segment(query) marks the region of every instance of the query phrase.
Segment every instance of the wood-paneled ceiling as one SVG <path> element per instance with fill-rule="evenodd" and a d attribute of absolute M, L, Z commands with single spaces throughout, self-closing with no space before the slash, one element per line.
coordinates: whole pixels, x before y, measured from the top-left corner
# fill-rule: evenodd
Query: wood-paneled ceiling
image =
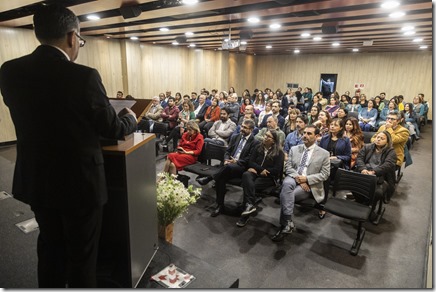
<path fill-rule="evenodd" d="M 140 42 L 149 44 L 171 46 L 175 39 L 179 40 L 179 46 L 192 45 L 191 49 L 221 50 L 224 40 L 230 38 L 234 42 L 246 40 L 247 44 L 238 47 L 229 51 L 250 54 L 294 54 L 297 49 L 300 54 L 315 53 L 346 53 L 359 48 L 359 53 L 370 52 L 388 52 L 432 50 L 432 2 L 428 0 L 396 0 L 401 4 L 395 8 L 382 8 L 382 4 L 389 0 L 208 0 L 200 0 L 195 4 L 185 4 L 180 0 L 59 0 L 45 1 L 23 0 L 1 0 L 0 5 L 0 26 L 25 28 L 32 29 L 32 15 L 39 5 L 52 2 L 63 3 L 78 15 L 81 21 L 81 33 L 84 37 L 88 36 L 118 39 L 128 39 L 138 36 Z M 130 18 L 124 18 L 119 7 L 126 7 L 127 12 L 140 15 Z M 394 18 L 388 16 L 392 13 L 399 11 L 405 13 L 404 17 Z M 99 15 L 100 20 L 90 20 L 86 17 L 91 14 Z M 413 27 L 409 35 L 405 35 L 404 26 Z M 260 21 L 256 23 L 248 22 L 249 17 L 257 17 Z M 280 24 L 281 27 L 274 29 L 270 28 L 270 24 Z M 310 37 L 302 37 L 301 33 L 310 33 Z M 327 32 L 323 27 L 329 27 L 333 31 Z M 170 31 L 159 31 L 164 26 Z M 322 37 L 319 41 L 312 40 L 315 37 Z M 339 46 L 332 46 L 333 42 L 338 42 Z M 185 36 L 190 31 L 193 35 Z"/>

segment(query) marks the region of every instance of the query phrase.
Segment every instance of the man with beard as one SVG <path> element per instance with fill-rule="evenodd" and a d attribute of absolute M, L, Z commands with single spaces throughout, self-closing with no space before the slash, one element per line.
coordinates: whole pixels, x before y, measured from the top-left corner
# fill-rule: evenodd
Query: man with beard
<path fill-rule="evenodd" d="M 288 153 L 291 148 L 292 147 L 301 144 L 303 144 L 303 132 L 308 122 L 308 120 L 306 116 L 300 115 L 296 117 L 296 130 L 288 134 L 285 141 L 283 151 L 284 149 L 285 157 L 285 161 L 287 161 L 288 157 Z"/>
<path fill-rule="evenodd" d="M 276 242 L 282 241 L 286 235 L 292 233 L 295 227 L 292 220 L 295 198 L 299 201 L 303 199 L 312 197 L 319 203 L 324 200 L 325 195 L 323 182 L 327 180 L 330 174 L 330 165 L 329 152 L 316 145 L 316 140 L 319 133 L 319 129 L 312 125 L 308 125 L 303 132 L 303 144 L 292 147 L 289 152 L 288 159 L 286 163 L 286 174 L 280 195 L 280 203 L 281 207 L 280 218 L 280 228 L 271 239 Z"/>

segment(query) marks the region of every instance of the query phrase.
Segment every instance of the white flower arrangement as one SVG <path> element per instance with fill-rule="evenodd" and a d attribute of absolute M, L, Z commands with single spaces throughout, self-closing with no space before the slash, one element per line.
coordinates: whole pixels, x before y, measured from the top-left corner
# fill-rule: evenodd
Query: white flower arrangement
<path fill-rule="evenodd" d="M 173 175 L 168 173 L 161 173 L 158 174 L 157 191 L 157 205 L 158 221 L 161 226 L 165 226 L 174 222 L 177 218 L 182 216 L 187 210 L 188 206 L 195 203 L 200 196 L 201 192 L 201 188 L 195 188 L 191 185 L 187 188 L 184 187 L 183 183 L 177 180 L 177 175 Z"/>

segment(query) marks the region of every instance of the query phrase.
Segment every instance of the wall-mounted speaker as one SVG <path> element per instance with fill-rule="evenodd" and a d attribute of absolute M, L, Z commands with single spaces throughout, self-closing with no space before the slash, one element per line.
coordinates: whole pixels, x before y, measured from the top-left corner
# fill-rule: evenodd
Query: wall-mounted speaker
<path fill-rule="evenodd" d="M 336 34 L 338 31 L 338 25 L 335 23 L 323 23 L 321 29 L 323 34 Z"/>
<path fill-rule="evenodd" d="M 180 44 L 183 44 L 187 42 L 187 38 L 184 36 L 179 36 L 175 38 L 175 41 Z"/>
<path fill-rule="evenodd" d="M 140 7 L 138 6 L 125 6 L 119 8 L 120 12 L 124 19 L 132 18 L 137 17 L 141 14 L 142 11 Z"/>

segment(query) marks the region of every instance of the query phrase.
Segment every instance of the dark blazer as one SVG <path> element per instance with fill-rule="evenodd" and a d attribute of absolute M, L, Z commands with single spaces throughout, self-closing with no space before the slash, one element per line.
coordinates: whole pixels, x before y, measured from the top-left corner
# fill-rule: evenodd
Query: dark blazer
<path fill-rule="evenodd" d="M 200 120 L 200 122 L 204 120 L 204 116 L 208 107 L 210 106 L 205 102 L 200 109 L 198 113 L 195 118 Z"/>
<path fill-rule="evenodd" d="M 265 169 L 271 173 L 267 176 L 275 179 L 279 178 L 283 170 L 284 162 L 284 155 L 283 151 L 280 151 L 279 154 L 271 158 L 266 158 L 264 161 L 264 152 L 262 143 L 259 143 L 253 150 L 250 158 L 248 164 L 248 168 L 254 168 L 257 172 L 258 176 Z"/>
<path fill-rule="evenodd" d="M 260 142 L 256 139 L 254 137 L 253 133 L 252 133 L 247 141 L 244 146 L 240 154 L 237 164 L 241 166 L 246 167 L 252 153 L 252 152 Z M 238 134 L 240 135 L 236 135 L 232 136 L 230 140 L 229 145 L 225 153 L 224 159 L 226 160 L 230 159 L 230 156 L 234 156 L 235 153 L 240 141 L 242 137 L 242 134 Z"/>
<path fill-rule="evenodd" d="M 29 204 L 33 207 L 42 207 L 63 209 L 101 206 L 108 200 L 103 157 L 100 142 L 100 136 L 108 138 L 119 139 L 134 131 L 136 127 L 136 120 L 130 114 L 119 118 L 110 104 L 99 74 L 97 70 L 68 61 L 62 52 L 51 46 L 42 45 L 29 55 L 4 63 L 0 70 L 0 87 L 5 103 L 9 108 L 16 132 L 17 140 L 17 155 L 12 192 L 17 199 Z"/>
<path fill-rule="evenodd" d="M 259 127 L 259 128 L 263 128 L 267 127 L 267 119 L 273 114 L 268 114 L 264 116 Z M 279 114 L 280 115 L 277 115 L 278 122 L 278 126 L 281 130 L 282 129 L 285 123 L 285 118 Z"/>
<path fill-rule="evenodd" d="M 339 159 L 344 163 L 344 168 L 349 170 L 350 166 L 351 156 L 351 143 L 348 137 L 343 136 L 343 137 L 338 139 L 336 144 L 335 151 L 335 156 Z M 329 142 L 330 142 L 331 136 L 330 134 L 323 136 L 320 141 L 319 144 L 320 147 L 327 150 Z"/>

